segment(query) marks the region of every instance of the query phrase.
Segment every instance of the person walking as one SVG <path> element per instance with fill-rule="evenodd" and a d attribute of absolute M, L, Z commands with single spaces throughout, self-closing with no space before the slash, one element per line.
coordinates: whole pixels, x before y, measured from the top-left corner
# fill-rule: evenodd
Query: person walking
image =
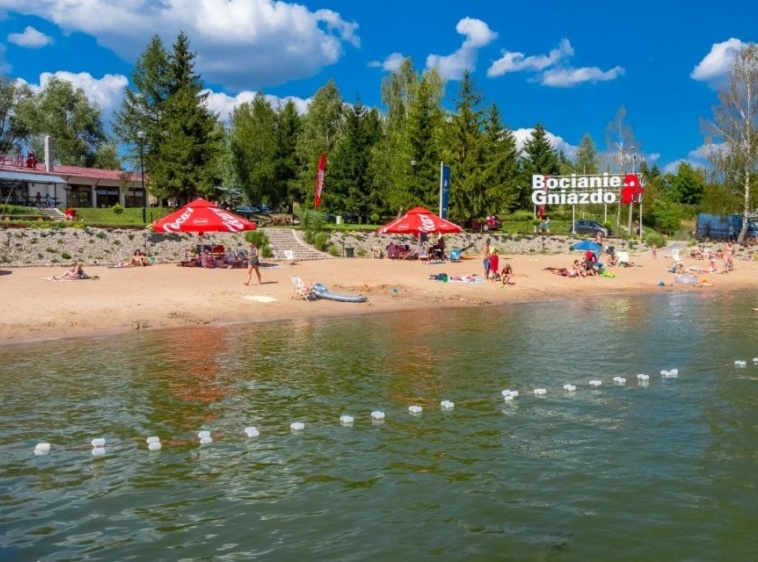
<path fill-rule="evenodd" d="M 244 285 L 249 285 L 251 280 L 252 272 L 255 271 L 259 285 L 262 283 L 259 268 L 259 251 L 255 241 L 250 241 L 249 246 L 248 256 L 247 279 Z"/>
<path fill-rule="evenodd" d="M 484 276 L 485 280 L 489 278 L 489 265 L 491 252 L 490 249 L 490 239 L 488 236 L 485 240 L 483 247 L 483 258 Z"/>

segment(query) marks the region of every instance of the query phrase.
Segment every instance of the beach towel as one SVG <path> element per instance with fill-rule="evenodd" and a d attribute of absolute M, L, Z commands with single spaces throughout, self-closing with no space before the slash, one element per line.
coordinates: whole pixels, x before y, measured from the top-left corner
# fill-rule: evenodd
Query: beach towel
<path fill-rule="evenodd" d="M 45 277 L 40 278 L 46 281 L 68 281 L 91 280 L 98 280 L 100 276 L 94 275 L 96 276 L 90 276 L 86 275 L 80 278 L 72 278 L 70 277 L 61 279 L 57 279 L 53 276 Z"/>
<path fill-rule="evenodd" d="M 485 279 L 471 275 L 465 275 L 461 276 L 453 276 L 449 278 L 449 282 L 467 283 L 472 284 L 480 283 L 484 283 Z"/>

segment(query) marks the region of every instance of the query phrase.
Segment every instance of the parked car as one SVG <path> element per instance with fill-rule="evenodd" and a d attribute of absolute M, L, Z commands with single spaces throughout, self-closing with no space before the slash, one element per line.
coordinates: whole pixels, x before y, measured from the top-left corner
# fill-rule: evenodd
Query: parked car
<path fill-rule="evenodd" d="M 573 231 L 578 234 L 589 234 L 596 235 L 599 231 L 606 238 L 612 235 L 613 231 L 609 228 L 605 227 L 597 221 L 591 220 L 578 220 L 574 222 L 574 227 Z"/>
<path fill-rule="evenodd" d="M 470 219 L 470 227 L 471 229 L 483 231 L 498 230 L 502 227 L 502 222 L 496 215 L 486 216 L 483 220 L 475 219 Z"/>
<path fill-rule="evenodd" d="M 743 217 L 737 214 L 729 215 L 719 215 L 715 214 L 699 213 L 697 217 L 695 236 L 698 240 L 736 240 L 741 231 L 743 222 Z M 758 241 L 758 224 L 749 219 L 746 235 L 746 242 L 751 245 Z"/>

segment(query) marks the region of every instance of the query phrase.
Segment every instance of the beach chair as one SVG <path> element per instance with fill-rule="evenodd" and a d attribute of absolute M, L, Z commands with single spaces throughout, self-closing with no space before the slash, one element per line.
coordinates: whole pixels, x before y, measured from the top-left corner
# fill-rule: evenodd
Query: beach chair
<path fill-rule="evenodd" d="M 291 298 L 296 299 L 300 299 L 308 301 L 315 300 L 317 298 L 310 287 L 307 286 L 300 277 L 294 276 L 296 277 L 291 277 L 292 282 L 294 286 L 293 293 Z"/>
<path fill-rule="evenodd" d="M 294 265 L 295 263 L 295 259 L 293 250 L 284 250 L 283 253 L 286 260 L 289 265 Z"/>
<path fill-rule="evenodd" d="M 679 249 L 673 249 L 672 252 L 672 260 L 676 263 L 681 263 L 682 261 L 680 256 Z"/>
<path fill-rule="evenodd" d="M 429 251 L 425 248 L 421 248 L 418 252 L 418 260 L 424 264 L 428 264 L 430 261 L 430 255 Z"/>
<path fill-rule="evenodd" d="M 628 252 L 620 251 L 616 253 L 618 260 L 618 266 L 630 267 L 634 265 L 629 258 Z"/>
<path fill-rule="evenodd" d="M 459 249 L 453 249 L 450 253 L 450 261 L 453 262 L 460 262 L 461 260 L 461 250 Z"/>

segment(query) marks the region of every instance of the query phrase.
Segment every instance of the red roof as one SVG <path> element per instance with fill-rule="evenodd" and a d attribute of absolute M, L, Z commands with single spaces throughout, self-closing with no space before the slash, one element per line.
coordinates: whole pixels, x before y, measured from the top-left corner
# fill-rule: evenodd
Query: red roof
<path fill-rule="evenodd" d="M 105 180 L 119 181 L 125 172 L 128 179 L 135 181 L 139 181 L 139 174 L 132 172 L 126 172 L 119 170 L 112 170 L 63 165 L 55 165 L 51 171 L 46 171 L 43 163 L 37 163 L 34 168 L 23 166 L 8 165 L 7 161 L 0 163 L 0 170 L 28 173 L 53 174 L 71 177 L 76 177 Z"/>

